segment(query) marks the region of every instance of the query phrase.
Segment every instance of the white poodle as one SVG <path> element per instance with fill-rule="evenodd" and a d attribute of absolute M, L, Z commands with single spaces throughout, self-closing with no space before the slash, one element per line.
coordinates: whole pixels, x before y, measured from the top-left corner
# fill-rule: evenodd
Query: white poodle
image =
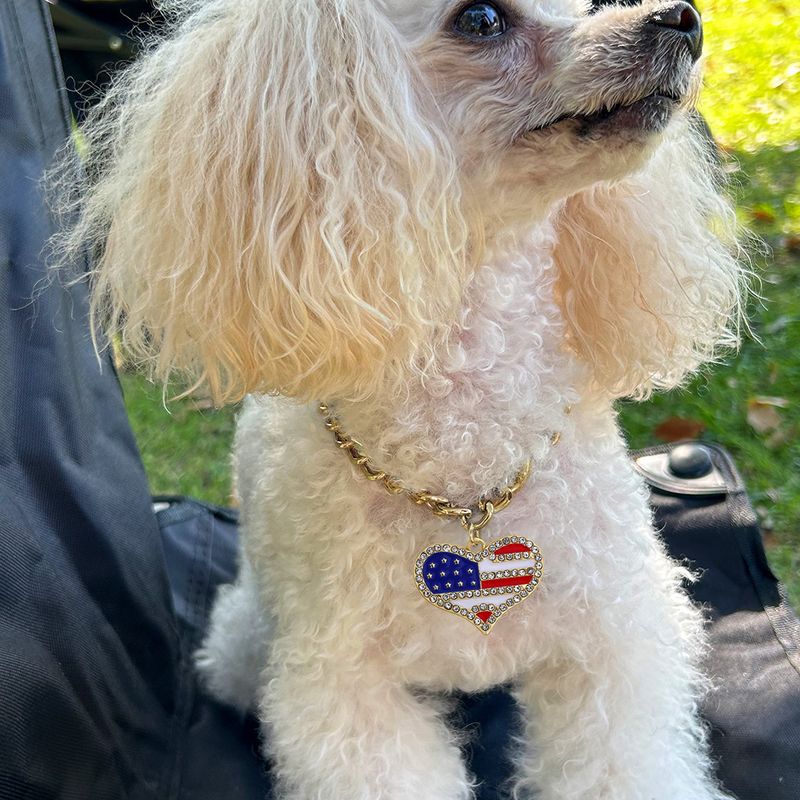
<path fill-rule="evenodd" d="M 236 472 L 242 507 L 242 569 L 235 585 L 222 590 L 198 664 L 214 693 L 235 704 L 256 707 L 282 796 L 294 800 L 465 800 L 475 789 L 458 742 L 430 692 L 477 691 L 510 681 L 524 716 L 525 738 L 516 751 L 515 797 L 548 800 L 721 800 L 696 707 L 705 685 L 696 665 L 704 649 L 701 618 L 680 587 L 686 573 L 668 559 L 654 531 L 645 488 L 630 464 L 616 421 L 614 399 L 675 385 L 737 336 L 743 270 L 737 264 L 731 209 L 720 196 L 710 159 L 688 113 L 700 82 L 701 23 L 692 5 L 677 0 L 588 12 L 585 0 L 170 0 L 174 29 L 119 81 L 85 131 L 88 177 L 80 220 L 66 242 L 67 252 L 88 242 L 95 247 L 94 316 L 161 380 L 177 370 L 224 402 L 247 398 L 236 439 Z"/>

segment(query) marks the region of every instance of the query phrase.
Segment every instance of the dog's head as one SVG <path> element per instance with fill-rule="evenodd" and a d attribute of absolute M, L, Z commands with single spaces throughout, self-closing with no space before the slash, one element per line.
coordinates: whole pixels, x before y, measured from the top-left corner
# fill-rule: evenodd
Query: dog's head
<path fill-rule="evenodd" d="M 702 48 L 702 24 L 693 6 L 682 0 L 648 0 L 633 7 L 613 6 L 591 14 L 580 0 L 501 0 L 497 2 L 453 2 L 449 0 L 389 0 L 390 14 L 407 41 L 441 113 L 442 124 L 459 157 L 463 177 L 487 214 L 494 217 L 493 226 L 528 222 L 532 215 L 543 214 L 556 201 L 598 181 L 619 178 L 641 167 L 677 113 L 691 104 L 701 81 L 698 63 Z"/>
<path fill-rule="evenodd" d="M 206 383 L 217 401 L 235 400 L 247 392 L 275 390 L 302 397 L 357 396 L 397 373 L 453 321 L 472 270 L 499 229 L 526 226 L 551 214 L 565 200 L 641 168 L 695 93 L 701 38 L 700 19 L 690 4 L 677 0 L 611 7 L 593 15 L 579 0 L 500 0 L 488 4 L 455 0 L 166 0 L 177 20 L 169 35 L 145 54 L 114 87 L 85 129 L 89 184 L 68 248 L 90 241 L 99 247 L 93 306 L 128 351 L 150 365 L 159 378 L 179 369 Z M 585 303 L 577 310 L 568 285 L 561 293 L 576 349 L 588 358 Z M 602 329 L 592 324 L 602 353 Z"/>

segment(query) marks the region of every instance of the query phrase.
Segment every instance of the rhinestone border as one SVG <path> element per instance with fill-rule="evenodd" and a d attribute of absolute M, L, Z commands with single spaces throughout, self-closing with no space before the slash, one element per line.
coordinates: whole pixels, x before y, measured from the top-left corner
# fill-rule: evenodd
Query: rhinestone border
<path fill-rule="evenodd" d="M 471 623 L 473 627 L 487 636 L 503 615 L 520 604 L 540 587 L 544 574 L 544 563 L 540 549 L 533 541 L 525 537 L 510 535 L 488 542 L 482 550 L 475 553 L 466 548 L 450 544 L 432 545 L 421 552 L 416 560 L 414 576 L 418 591 L 431 604 Z M 533 581 L 516 591 L 510 598 L 498 604 L 491 602 L 491 596 L 498 593 L 505 594 L 510 592 L 496 589 L 487 589 L 435 594 L 425 585 L 422 568 L 428 557 L 438 553 L 452 553 L 479 563 L 487 559 L 509 569 L 499 569 L 490 574 L 500 577 L 513 572 L 522 575 L 533 575 Z M 531 556 L 517 553 L 495 556 L 495 550 L 510 544 L 523 544 L 530 548 Z M 453 605 L 451 599 L 474 598 L 484 602 L 477 602 L 469 609 Z M 536 565 L 532 568 L 513 570 L 513 561 L 522 559 L 523 555 L 526 560 L 532 558 Z M 481 611 L 491 611 L 491 616 L 484 622 L 475 615 Z"/>

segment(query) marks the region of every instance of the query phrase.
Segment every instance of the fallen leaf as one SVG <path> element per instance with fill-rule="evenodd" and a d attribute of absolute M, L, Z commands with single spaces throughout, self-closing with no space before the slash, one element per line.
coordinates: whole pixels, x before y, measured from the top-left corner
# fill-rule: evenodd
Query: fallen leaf
<path fill-rule="evenodd" d="M 766 529 L 762 531 L 762 540 L 763 544 L 766 549 L 771 549 L 779 545 L 780 543 L 777 537 L 772 530 Z"/>
<path fill-rule="evenodd" d="M 701 421 L 674 417 L 670 417 L 658 425 L 654 430 L 655 436 L 664 441 L 671 442 L 695 438 L 705 430 L 705 425 Z"/>
<path fill-rule="evenodd" d="M 790 406 L 790 401 L 786 398 L 778 396 L 754 396 L 749 402 L 761 405 L 772 406 L 778 408 L 786 408 Z"/>
<path fill-rule="evenodd" d="M 774 403 L 769 401 L 777 399 L 782 401 L 782 398 L 756 398 L 749 399 L 747 409 L 747 421 L 754 430 L 761 434 L 768 433 L 777 429 L 781 423 L 782 419 L 781 415 L 778 409 L 785 406 Z"/>
<path fill-rule="evenodd" d="M 751 214 L 752 219 L 758 222 L 765 223 L 771 223 L 775 222 L 776 218 L 775 212 L 767 207 L 761 206 L 756 208 L 752 209 Z"/>
<path fill-rule="evenodd" d="M 784 240 L 784 245 L 787 251 L 793 254 L 800 254 L 800 235 L 787 235 Z"/>

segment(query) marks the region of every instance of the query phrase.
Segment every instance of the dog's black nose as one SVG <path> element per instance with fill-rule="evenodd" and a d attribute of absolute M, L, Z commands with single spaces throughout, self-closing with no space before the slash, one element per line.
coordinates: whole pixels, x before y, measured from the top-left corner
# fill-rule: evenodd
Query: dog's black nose
<path fill-rule="evenodd" d="M 698 59 L 702 51 L 703 39 L 702 23 L 699 14 L 690 2 L 679 2 L 655 12 L 647 19 L 648 23 L 661 28 L 669 28 L 683 36 L 685 42 L 694 60 Z"/>

